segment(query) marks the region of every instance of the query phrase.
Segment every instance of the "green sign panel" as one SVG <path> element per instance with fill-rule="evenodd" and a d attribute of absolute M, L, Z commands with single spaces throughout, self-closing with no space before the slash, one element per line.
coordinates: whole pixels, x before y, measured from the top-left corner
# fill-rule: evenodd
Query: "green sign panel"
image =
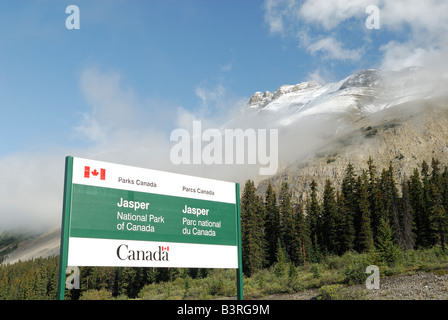
<path fill-rule="evenodd" d="M 236 217 L 233 213 L 236 209 L 234 204 L 146 193 L 116 189 L 104 188 L 82 185 L 73 185 L 72 208 L 72 213 L 70 237 L 98 238 L 103 239 L 118 239 L 152 241 L 226 245 L 237 246 Z"/>

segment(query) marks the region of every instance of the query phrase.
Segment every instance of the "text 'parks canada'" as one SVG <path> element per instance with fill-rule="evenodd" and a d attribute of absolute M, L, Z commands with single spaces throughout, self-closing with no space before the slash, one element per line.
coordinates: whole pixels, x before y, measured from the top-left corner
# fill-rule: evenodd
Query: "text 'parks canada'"
<path fill-rule="evenodd" d="M 134 179 L 118 177 L 118 182 L 128 184 L 151 187 L 156 188 L 157 186 L 157 184 L 155 182 L 145 181 L 138 179 L 134 180 Z"/>

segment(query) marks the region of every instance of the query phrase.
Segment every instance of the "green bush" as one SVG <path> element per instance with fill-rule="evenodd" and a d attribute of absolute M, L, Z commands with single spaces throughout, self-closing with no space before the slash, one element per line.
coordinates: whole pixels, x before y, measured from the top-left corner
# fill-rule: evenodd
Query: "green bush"
<path fill-rule="evenodd" d="M 353 253 L 347 253 L 343 255 L 343 257 L 347 264 L 343 271 L 344 277 L 344 282 L 349 285 L 359 284 L 365 282 L 368 276 L 365 272 L 367 266 L 373 264 L 374 255 Z"/>
<path fill-rule="evenodd" d="M 318 264 L 313 264 L 310 270 L 312 272 L 313 276 L 315 279 L 319 279 L 322 275 L 322 271 L 321 269 L 322 267 Z"/>
<path fill-rule="evenodd" d="M 101 289 L 99 290 L 88 290 L 82 293 L 80 297 L 80 300 L 110 300 L 112 299 L 112 295 L 111 292 L 110 292 L 105 289 Z"/>
<path fill-rule="evenodd" d="M 338 300 L 340 297 L 340 292 L 343 286 L 339 284 L 332 284 L 334 285 L 330 285 L 322 286 L 318 291 L 318 295 L 317 299 L 320 300 Z"/>

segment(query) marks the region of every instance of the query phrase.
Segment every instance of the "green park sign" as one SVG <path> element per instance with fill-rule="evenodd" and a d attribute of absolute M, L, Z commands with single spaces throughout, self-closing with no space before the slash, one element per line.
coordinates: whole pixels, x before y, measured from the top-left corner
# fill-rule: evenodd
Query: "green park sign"
<path fill-rule="evenodd" d="M 239 184 L 134 167 L 68 156 L 66 162 L 64 201 L 61 242 L 59 297 L 64 298 L 65 272 L 67 266 L 167 267 L 202 268 L 237 268 L 237 280 L 242 283 L 239 193 Z M 239 298 L 242 298 L 242 288 L 238 287 Z"/>

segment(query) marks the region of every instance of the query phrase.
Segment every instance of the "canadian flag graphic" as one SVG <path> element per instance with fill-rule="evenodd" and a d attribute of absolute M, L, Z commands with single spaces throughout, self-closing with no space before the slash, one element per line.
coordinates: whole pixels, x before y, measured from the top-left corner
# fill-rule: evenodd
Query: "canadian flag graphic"
<path fill-rule="evenodd" d="M 96 177 L 99 175 L 100 176 L 100 180 L 105 180 L 106 178 L 106 169 L 101 168 L 100 171 L 97 171 L 97 169 L 91 170 L 90 166 L 85 166 L 84 169 L 84 178 L 90 178 L 91 176 Z"/>
<path fill-rule="evenodd" d="M 162 251 L 169 251 L 169 246 L 165 247 L 163 246 L 161 247 Z"/>

